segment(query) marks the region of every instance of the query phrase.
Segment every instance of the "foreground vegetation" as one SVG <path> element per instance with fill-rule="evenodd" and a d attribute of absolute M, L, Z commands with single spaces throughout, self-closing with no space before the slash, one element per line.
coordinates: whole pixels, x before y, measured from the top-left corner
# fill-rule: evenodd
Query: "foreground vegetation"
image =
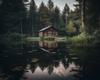
<path fill-rule="evenodd" d="M 95 31 L 92 35 L 87 34 L 84 32 L 78 35 L 79 36 L 68 37 L 66 36 L 62 37 L 64 36 L 56 37 L 49 37 L 51 36 L 45 37 L 33 37 L 35 38 L 31 37 L 28 37 L 27 40 L 31 40 L 36 41 L 34 40 L 41 41 L 47 40 L 50 41 L 54 41 L 54 39 L 59 39 L 63 38 L 61 39 L 65 38 L 65 40 L 64 41 L 68 43 L 77 44 L 84 44 L 82 45 L 87 44 L 92 44 L 93 45 L 100 44 L 100 34 L 99 36 L 100 30 Z"/>
<path fill-rule="evenodd" d="M 7 35 L 8 34 L 0 35 L 0 42 L 5 42 L 10 41 L 8 42 L 14 41 L 18 41 L 22 40 L 26 41 L 24 40 L 30 41 L 28 40 L 33 41 L 44 41 L 45 40 L 50 41 L 54 41 L 56 39 L 60 40 L 58 39 L 64 39 L 65 37 L 65 40 L 64 41 L 68 43 L 77 44 L 100 44 L 100 37 L 99 33 L 100 35 L 100 30 L 96 30 L 93 34 L 90 35 L 84 32 L 78 35 L 78 36 L 69 37 L 65 36 L 53 37 L 50 36 L 46 37 L 41 36 L 43 37 L 29 37 L 25 34 L 22 35 L 18 33 L 12 33 L 11 35 L 11 33 Z"/>

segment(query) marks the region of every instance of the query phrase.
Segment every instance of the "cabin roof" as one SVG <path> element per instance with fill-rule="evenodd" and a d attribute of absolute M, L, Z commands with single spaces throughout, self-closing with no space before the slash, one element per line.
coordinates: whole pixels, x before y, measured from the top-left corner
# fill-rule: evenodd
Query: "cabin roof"
<path fill-rule="evenodd" d="M 44 28 L 43 28 L 37 32 L 41 32 L 46 30 L 50 28 L 51 27 L 55 28 L 53 26 L 49 26 Z"/>

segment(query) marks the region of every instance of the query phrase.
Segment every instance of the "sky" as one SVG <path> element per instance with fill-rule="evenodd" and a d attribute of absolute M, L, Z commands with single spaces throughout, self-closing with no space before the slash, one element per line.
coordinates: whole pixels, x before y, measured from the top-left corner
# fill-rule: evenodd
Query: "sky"
<path fill-rule="evenodd" d="M 60 9 L 62 11 L 66 3 L 67 3 L 70 8 L 70 9 L 74 10 L 75 6 L 74 8 L 73 4 L 77 4 L 78 3 L 74 0 L 52 0 L 54 4 L 55 7 L 57 5 Z M 48 0 L 34 0 L 37 6 L 39 7 L 39 5 L 40 5 L 42 1 L 47 5 Z"/>

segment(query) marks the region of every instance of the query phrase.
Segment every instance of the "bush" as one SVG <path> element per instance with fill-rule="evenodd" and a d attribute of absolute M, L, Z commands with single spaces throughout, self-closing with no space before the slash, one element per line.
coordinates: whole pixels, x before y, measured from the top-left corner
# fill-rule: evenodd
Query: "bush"
<path fill-rule="evenodd" d="M 72 43 L 82 43 L 83 44 L 88 43 L 92 43 L 94 38 L 92 37 L 94 36 L 90 36 L 85 33 L 81 33 L 80 35 L 76 36 L 73 37 L 68 40 Z"/>
<path fill-rule="evenodd" d="M 13 40 L 21 40 L 21 34 L 17 33 L 11 33 L 7 36 Z"/>
<path fill-rule="evenodd" d="M 93 33 L 94 39 L 94 43 L 98 44 L 99 43 L 100 45 L 100 30 L 95 30 L 94 35 Z"/>

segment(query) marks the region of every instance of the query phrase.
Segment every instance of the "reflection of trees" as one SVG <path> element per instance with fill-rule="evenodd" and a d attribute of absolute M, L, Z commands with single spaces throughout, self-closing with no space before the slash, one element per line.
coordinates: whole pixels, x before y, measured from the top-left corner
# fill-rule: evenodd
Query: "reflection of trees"
<path fill-rule="evenodd" d="M 99 76 L 100 66 L 100 53 L 99 55 L 100 50 L 98 48 L 92 47 L 88 48 L 90 47 L 71 47 L 72 50 L 73 48 L 73 52 L 77 55 L 79 59 L 73 60 L 72 60 L 75 64 L 81 66 L 77 68 L 74 68 L 70 71 L 74 72 L 78 72 L 73 76 L 77 79 L 80 80 L 98 80 Z"/>
<path fill-rule="evenodd" d="M 55 62 L 54 65 L 55 68 L 59 67 L 59 65 L 60 67 L 59 62 Z"/>
<path fill-rule="evenodd" d="M 49 65 L 47 69 L 49 74 L 50 76 L 53 71 L 54 70 L 53 65 Z"/>
<path fill-rule="evenodd" d="M 31 65 L 30 69 L 32 72 L 33 74 L 38 66 L 39 66 L 42 71 L 44 71 L 46 68 L 49 75 L 52 74 L 52 73 L 55 67 L 56 68 L 60 66 L 60 61 L 62 62 L 65 68 L 65 70 L 68 66 L 69 60 L 67 62 L 66 59 L 64 57 L 66 52 L 65 51 L 65 46 L 60 44 L 60 45 L 57 49 L 58 51 L 55 50 L 56 53 L 54 54 L 50 54 L 40 50 L 37 45 L 37 43 L 28 42 L 30 43 L 28 44 L 23 44 L 22 46 L 18 44 L 18 45 L 15 46 L 15 45 L 10 46 L 11 48 L 6 47 L 6 51 L 7 49 L 9 54 L 7 55 L 10 57 L 4 58 L 3 55 L 1 60 L 0 58 L 0 66 L 2 69 L 2 73 L 1 71 L 2 76 L 0 77 L 5 78 L 9 77 L 8 78 L 8 80 L 20 80 L 20 78 L 26 79 L 23 74 L 25 73 L 24 69 L 25 69 L 27 64 L 30 64 Z M 39 60 L 35 62 L 31 62 L 32 58 L 36 58 L 39 59 Z M 28 53 L 28 51 L 32 51 L 33 49 L 34 47 L 34 50 L 38 50 L 36 51 L 31 52 L 33 53 Z M 20 55 L 19 55 L 16 53 L 24 53 Z M 23 46 L 23 49 L 20 48 Z M 19 67 L 21 66 L 22 68 Z M 28 62 L 27 60 L 28 58 Z"/>
<path fill-rule="evenodd" d="M 40 61 L 39 66 L 42 71 L 44 71 L 44 69 L 48 66 L 44 63 L 46 62 L 41 62 Z"/>
<path fill-rule="evenodd" d="M 35 63 L 31 63 L 31 69 L 32 73 L 34 73 L 37 67 L 37 64 Z"/>
<path fill-rule="evenodd" d="M 58 51 L 55 51 L 56 53 L 55 54 L 49 54 L 49 53 L 44 52 L 42 50 L 37 49 L 38 52 L 36 54 L 33 54 L 29 56 L 29 55 L 27 56 L 29 58 L 29 61 L 31 61 L 31 59 L 32 57 L 31 56 L 34 56 L 35 58 L 38 58 L 40 60 L 36 62 L 36 64 L 38 64 L 38 65 L 43 72 L 46 68 L 49 74 L 51 74 L 53 71 L 54 70 L 54 66 L 56 68 L 60 66 L 60 60 L 63 60 L 62 62 L 63 62 L 65 68 L 67 68 L 68 67 L 68 61 L 64 60 L 65 53 L 67 53 L 65 52 L 65 43 L 62 45 L 59 46 L 59 48 L 57 49 Z M 34 70 L 33 72 L 35 71 L 35 68 L 38 66 L 35 67 L 35 63 L 31 70 L 33 69 Z M 32 65 L 32 63 L 30 63 Z M 61 53 L 59 54 L 59 53 Z M 33 69 L 34 68 L 34 69 Z"/>
<path fill-rule="evenodd" d="M 62 58 L 62 63 L 65 69 L 67 69 L 69 66 L 69 59 L 64 58 L 63 60 Z"/>

